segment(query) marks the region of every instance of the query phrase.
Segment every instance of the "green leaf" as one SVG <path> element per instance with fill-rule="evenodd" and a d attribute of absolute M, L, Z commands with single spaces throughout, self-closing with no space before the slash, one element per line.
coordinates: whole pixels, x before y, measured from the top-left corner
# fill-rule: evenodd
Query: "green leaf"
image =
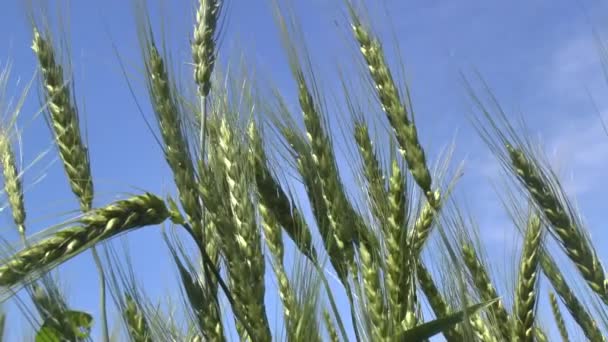
<path fill-rule="evenodd" d="M 464 318 L 470 316 L 496 302 L 497 299 L 486 302 L 473 305 L 463 310 L 417 326 L 402 333 L 400 340 L 409 342 L 418 341 L 422 341 L 440 333 L 463 321 Z"/>
<path fill-rule="evenodd" d="M 92 316 L 90 314 L 83 312 L 70 310 L 63 313 L 61 326 L 58 326 L 57 321 L 55 317 L 51 317 L 45 321 L 39 331 L 37 332 L 35 342 L 59 342 L 67 339 L 71 340 L 75 339 L 79 340 L 89 338 L 92 326 L 93 320 Z"/>

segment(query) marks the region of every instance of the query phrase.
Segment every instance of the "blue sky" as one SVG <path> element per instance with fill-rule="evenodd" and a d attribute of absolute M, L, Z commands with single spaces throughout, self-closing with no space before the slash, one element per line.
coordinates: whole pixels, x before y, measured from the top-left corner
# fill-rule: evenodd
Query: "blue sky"
<path fill-rule="evenodd" d="M 484 77 L 509 113 L 524 116 L 533 135 L 542 137 L 543 145 L 559 169 L 567 188 L 576 199 L 597 247 L 607 245 L 608 235 L 602 231 L 603 189 L 607 184 L 602 172 L 608 164 L 608 138 L 603 132 L 589 95 L 594 99 L 601 115 L 608 120 L 606 96 L 608 92 L 592 30 L 597 29 L 601 37 L 606 37 L 604 26 L 608 5 L 600 0 L 512 1 L 507 2 L 451 1 L 411 1 L 383 0 L 384 7 L 370 7 L 372 24 L 386 41 L 395 39 L 398 43 L 411 87 L 419 132 L 431 162 L 435 162 L 439 150 L 454 139 L 456 146 L 454 163 L 465 160 L 465 175 L 459 186 L 458 196 L 466 202 L 477 219 L 498 277 L 508 277 L 512 268 L 513 230 L 490 185 L 497 176 L 498 166 L 467 121 L 471 106 L 459 77 L 460 70 L 470 75 L 475 68 Z M 133 11 L 129 1 L 108 0 L 101 2 L 61 2 L 69 11 L 69 41 L 79 104 L 86 123 L 96 192 L 95 205 L 101 206 L 126 193 L 137 193 L 142 189 L 161 194 L 172 192 L 171 177 L 159 147 L 141 118 L 112 48 L 114 42 L 126 66 L 138 100 L 144 104 L 145 117 L 152 119 L 141 73 L 142 67 Z M 288 96 L 294 96 L 294 85 L 273 19 L 269 1 L 229 0 L 221 48 L 222 63 L 241 54 Z M 335 87 L 336 66 L 348 69 L 354 55 L 340 0 L 294 1 L 297 15 L 324 88 Z M 78 206 L 70 191 L 60 164 L 56 162 L 47 171 L 39 164 L 25 175 L 25 184 L 31 184 L 44 170 L 45 178 L 26 192 L 29 231 L 34 232 L 61 221 L 60 214 L 73 215 Z M 0 15 L 0 62 L 13 61 L 12 91 L 19 91 L 16 81 L 27 82 L 35 71 L 36 62 L 30 48 L 31 34 L 25 1 L 6 0 Z M 135 269 L 141 269 L 142 281 L 153 298 L 175 290 L 174 272 L 158 229 L 151 228 L 128 234 Z M 192 32 L 193 1 L 171 0 L 160 13 L 156 1 L 151 1 L 152 16 L 157 29 L 162 14 L 174 63 L 187 78 L 190 58 L 188 43 Z M 61 266 L 61 278 L 75 307 L 97 313 L 97 280 L 89 252 Z M 51 136 L 42 118 L 31 120 L 39 105 L 37 94 L 33 90 L 24 109 L 21 120 L 24 163 L 28 163 L 51 146 Z M 8 317 L 13 338 L 28 328 L 14 313 Z M 0 216 L 3 234 L 15 237 L 9 211 Z M 600 249 L 601 258 L 608 261 L 608 255 Z"/>

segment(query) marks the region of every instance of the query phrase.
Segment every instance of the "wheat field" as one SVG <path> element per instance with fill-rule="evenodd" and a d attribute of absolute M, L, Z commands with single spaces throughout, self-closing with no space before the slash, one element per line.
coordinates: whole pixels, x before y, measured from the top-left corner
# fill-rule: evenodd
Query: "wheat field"
<path fill-rule="evenodd" d="M 408 81 L 407 48 L 403 57 L 391 42 L 381 18 L 370 14 L 375 1 L 333 1 L 341 16 L 333 26 L 345 47 L 349 64 L 332 64 L 337 77 L 328 83 L 315 58 L 322 47 L 316 48 L 300 19 L 295 1 L 264 1 L 273 19 L 272 27 L 285 57 L 285 82 L 275 82 L 244 55 L 225 56 L 222 49 L 235 38 L 228 35 L 238 0 L 198 0 L 189 10 L 187 51 L 172 51 L 170 28 L 146 0 L 130 1 L 131 30 L 139 45 L 131 48 L 126 58 L 115 45 L 106 47 L 115 54 L 113 69 L 138 110 L 108 124 L 117 127 L 101 134 L 115 153 L 137 151 L 132 159 L 154 156 L 155 165 L 129 169 L 112 160 L 103 166 L 89 137 L 88 115 L 96 109 L 84 106 L 76 76 L 83 70 L 75 66 L 66 31 L 77 31 L 82 18 L 55 18 L 50 8 L 33 1 L 25 9 L 31 41 L 11 43 L 30 47 L 35 76 L 15 83 L 11 62 L 3 63 L 0 73 L 0 158 L 6 220 L 0 259 L 1 340 L 70 341 L 451 341 L 604 341 L 608 330 L 608 278 L 602 263 L 601 227 L 590 227 L 545 145 L 531 134 L 523 116 L 503 106 L 480 71 L 461 71 L 458 78 L 463 100 L 468 104 L 467 122 L 492 159 L 501 180 L 485 191 L 494 193 L 509 224 L 506 261 L 495 258 L 496 245 L 481 236 L 493 227 L 482 226 L 476 213 L 459 194 L 476 191 L 482 182 L 466 180 L 469 165 L 453 157 L 454 143 L 448 138 L 428 143 L 435 127 L 415 103 L 417 87 Z M 90 279 L 90 287 L 77 289 L 96 301 L 95 313 L 82 309 L 84 300 L 70 296 L 69 283 L 62 282 L 66 268 L 76 260 L 87 260 L 80 273 L 70 277 Z M 153 139 L 141 145 L 134 133 L 130 146 L 117 146 L 110 140 L 133 117 Z M 42 121 L 51 139 L 26 163 L 22 151 L 28 149 L 29 124 Z M 48 174 L 67 196 L 46 204 L 33 198 Z M 134 235 L 142 246 L 154 234 L 164 252 L 149 250 L 154 256 L 131 252 L 122 242 Z M 163 295 L 164 284 L 142 281 L 137 274 L 148 259 L 148 271 L 177 284 Z M 95 175 L 100 173 L 152 179 L 158 190 Z M 606 51 L 598 38 L 598 59 L 605 63 Z M 53 223 L 40 228 L 44 216 L 52 216 Z M 153 263 L 160 254 L 165 260 L 163 266 Z M 54 209 L 62 203 L 69 213 Z M 169 178 L 156 177 L 165 169 Z"/>

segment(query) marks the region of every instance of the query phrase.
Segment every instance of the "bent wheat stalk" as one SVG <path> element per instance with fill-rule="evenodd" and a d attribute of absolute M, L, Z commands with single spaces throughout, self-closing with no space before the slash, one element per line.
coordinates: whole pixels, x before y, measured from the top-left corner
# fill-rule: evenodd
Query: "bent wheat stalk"
<path fill-rule="evenodd" d="M 81 218 L 78 225 L 59 231 L 52 236 L 32 245 L 9 258 L 0 267 L 0 286 L 8 287 L 16 285 L 29 276 L 37 272 L 41 272 L 54 265 L 62 262 L 82 252 L 92 245 L 132 229 L 150 225 L 160 224 L 171 216 L 163 200 L 156 196 L 149 193 L 145 194 L 118 201 L 105 207 L 90 211 Z"/>

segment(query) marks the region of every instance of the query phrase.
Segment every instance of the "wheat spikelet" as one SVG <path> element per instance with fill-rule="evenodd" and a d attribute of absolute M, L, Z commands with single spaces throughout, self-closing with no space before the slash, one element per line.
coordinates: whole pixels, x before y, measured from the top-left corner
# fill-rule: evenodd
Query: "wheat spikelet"
<path fill-rule="evenodd" d="M 461 248 L 463 260 L 472 277 L 473 282 L 483 300 L 488 301 L 494 300 L 499 297 L 489 277 L 485 268 L 478 257 L 474 247 L 470 244 L 464 243 Z M 501 334 L 504 339 L 509 340 L 511 337 L 510 322 L 509 315 L 500 299 L 489 307 L 497 322 L 498 327 Z"/>
<path fill-rule="evenodd" d="M 196 21 L 193 34 L 193 40 L 191 45 L 192 55 L 194 66 L 194 79 L 199 88 L 199 92 L 201 96 L 206 97 L 209 93 L 211 85 L 210 79 L 214 66 L 216 57 L 215 52 L 216 45 L 215 36 L 223 1 L 221 0 L 200 0 L 196 15 Z"/>
<path fill-rule="evenodd" d="M 19 171 L 11 144 L 9 136 L 3 132 L 0 136 L 0 162 L 2 167 L 2 171 L 4 179 L 4 189 L 7 194 L 12 213 L 13 219 L 22 238 L 25 239 L 25 223 L 26 215 L 24 207 L 23 190 Z"/>
<path fill-rule="evenodd" d="M 187 217 L 199 239 L 203 238 L 201 225 L 202 215 L 196 184 L 196 178 L 186 139 L 184 135 L 180 115 L 180 109 L 172 89 L 172 85 L 164 61 L 154 44 L 151 40 L 146 47 L 147 51 L 145 55 L 149 91 L 153 106 L 159 126 L 164 145 L 165 158 L 173 173 L 175 183 L 179 193 L 179 197 Z"/>
<path fill-rule="evenodd" d="M 568 212 L 545 177 L 534 162 L 527 157 L 522 151 L 507 144 L 507 150 L 509 154 L 513 168 L 551 225 L 552 231 L 563 247 L 569 258 L 573 261 L 592 290 L 598 294 L 604 303 L 608 304 L 608 283 L 606 279 L 604 270 L 593 248 L 582 234 L 574 220 Z"/>
<path fill-rule="evenodd" d="M 386 306 L 384 301 L 382 285 L 379 277 L 380 265 L 378 261 L 373 259 L 374 257 L 366 244 L 360 244 L 359 248 L 359 252 L 361 263 L 361 269 L 364 293 L 367 300 L 366 311 L 370 318 L 371 324 L 372 336 L 374 341 L 385 341 L 388 337 L 388 327 L 387 323 Z"/>
<path fill-rule="evenodd" d="M 562 315 L 559 306 L 557 299 L 554 293 L 550 291 L 549 295 L 549 299 L 551 307 L 552 313 L 554 317 L 557 327 L 563 342 L 569 342 L 568 332 Z"/>
<path fill-rule="evenodd" d="M 353 223 L 353 218 L 348 216 L 349 204 L 340 181 L 331 144 L 323 128 L 320 115 L 301 70 L 297 75 L 299 101 L 302 111 L 308 139 L 311 145 L 312 160 L 317 171 L 322 191 L 322 197 L 327 209 L 327 219 L 337 248 L 345 254 L 347 262 L 352 262 L 354 255 L 351 244 L 356 240 Z"/>
<path fill-rule="evenodd" d="M 470 323 L 472 329 L 479 341 L 484 342 L 498 342 L 498 339 L 493 335 L 491 331 L 488 327 L 488 325 L 482 318 L 478 313 L 469 319 Z"/>
<path fill-rule="evenodd" d="M 50 237 L 33 244 L 9 258 L 0 267 L 0 286 L 9 287 L 15 285 L 28 276 L 60 262 L 64 261 L 83 251 L 94 244 L 134 228 L 161 223 L 169 217 L 169 213 L 162 199 L 147 193 L 112 203 L 105 207 L 93 210 L 84 215 L 79 221 L 79 225 L 62 230 Z"/>
<path fill-rule="evenodd" d="M 334 342 L 340 342 L 337 331 L 334 325 L 334 323 L 330 315 L 327 310 L 323 310 L 323 318 L 325 322 L 325 326 L 327 330 L 329 337 L 329 341 Z"/>
<path fill-rule="evenodd" d="M 421 289 L 428 300 L 431 307 L 437 318 L 449 316 L 450 310 L 442 295 L 433 280 L 431 275 L 421 261 L 416 262 L 416 276 Z M 452 328 L 442 331 L 447 341 L 462 341 L 463 337 L 457 328 Z"/>
<path fill-rule="evenodd" d="M 336 271 L 342 283 L 347 282 L 348 272 L 348 261 L 338 246 L 335 235 L 330 224 L 327 203 L 324 199 L 322 186 L 313 159 L 313 155 L 309 144 L 296 133 L 292 128 L 284 127 L 281 131 L 282 134 L 292 148 L 295 155 L 297 169 L 301 176 L 308 195 L 321 237 L 325 248 L 329 256 L 330 262 Z"/>
<path fill-rule="evenodd" d="M 234 137 L 228 122 L 224 118 L 221 122 L 220 129 L 219 146 L 229 192 L 233 221 L 235 230 L 233 236 L 227 236 L 224 240 L 226 247 L 223 252 L 228 260 L 232 290 L 248 322 L 240 322 L 248 325 L 251 329 L 248 333 L 253 335 L 250 339 L 265 341 L 270 339 L 271 334 L 265 312 L 264 297 L 264 260 L 261 245 L 261 237 L 255 221 L 254 210 L 249 193 L 248 185 L 250 184 L 246 170 L 246 158 L 242 153 L 240 144 Z M 227 241 L 234 239 L 234 242 Z"/>
<path fill-rule="evenodd" d="M 400 152 L 405 159 L 414 179 L 434 206 L 436 202 L 431 189 L 432 179 L 426 163 L 425 153 L 419 142 L 415 125 L 408 117 L 409 115 L 406 108 L 401 99 L 385 58 L 384 53 L 379 41 L 375 39 L 355 14 L 351 10 L 352 18 L 352 27 L 354 35 L 360 46 L 360 50 L 366 62 L 381 104 L 393 129 L 400 148 Z"/>
<path fill-rule="evenodd" d="M 355 131 L 354 136 L 361 156 L 363 161 L 363 172 L 368 184 L 368 196 L 371 201 L 371 208 L 377 219 L 383 222 L 386 216 L 383 211 L 388 207 L 386 202 L 387 192 L 385 186 L 385 179 L 373 146 L 369 133 L 367 125 L 362 122 L 355 123 Z M 382 225 L 385 227 L 386 223 Z"/>
<path fill-rule="evenodd" d="M 534 342 L 535 325 L 536 297 L 540 249 L 540 245 L 542 241 L 542 229 L 539 217 L 532 215 L 529 220 L 527 230 L 525 235 L 517 285 L 515 300 L 514 318 L 515 322 L 514 327 L 514 337 L 516 341 L 521 341 Z"/>
<path fill-rule="evenodd" d="M 52 45 L 48 37 L 42 35 L 38 30 L 34 29 L 33 49 L 38 58 L 39 65 L 41 70 L 44 93 L 50 118 L 51 125 L 63 164 L 72 190 L 79 199 L 82 210 L 87 211 L 92 207 L 93 187 L 88 151 L 83 142 L 81 137 L 77 110 L 72 101 L 69 89 L 65 82 L 62 67 L 56 60 Z"/>
<path fill-rule="evenodd" d="M 586 337 L 591 341 L 605 341 L 605 337 L 603 336 L 594 319 L 589 313 L 582 302 L 578 299 L 565 280 L 562 274 L 557 266 L 550 256 L 545 252 L 541 255 L 540 262 L 544 273 L 570 313 L 576 322 L 581 328 Z"/>
<path fill-rule="evenodd" d="M 408 296 L 412 280 L 412 274 L 410 266 L 411 259 L 409 253 L 409 247 L 407 243 L 405 226 L 406 216 L 406 192 L 406 183 L 405 178 L 396 159 L 393 159 L 391 165 L 391 174 L 389 180 L 389 184 L 387 204 L 388 210 L 388 217 L 386 221 L 386 231 L 385 238 L 387 258 L 386 267 L 386 274 L 387 294 L 394 326 L 398 328 L 405 317 L 408 306 Z"/>
<path fill-rule="evenodd" d="M 128 332 L 130 339 L 134 342 L 151 342 L 153 341 L 151 332 L 148 324 L 143 314 L 139 309 L 137 304 L 134 299 L 130 296 L 126 294 L 125 303 L 125 307 L 123 313 L 124 318 L 128 326 Z"/>
<path fill-rule="evenodd" d="M 221 316 L 221 310 L 217 296 L 217 281 L 205 282 L 199 277 L 191 264 L 189 270 L 178 256 L 178 249 L 169 244 L 169 248 L 177 266 L 189 303 L 194 313 L 200 331 L 206 341 L 220 342 L 225 341 Z M 180 248 L 179 251 L 183 253 Z"/>
<path fill-rule="evenodd" d="M 267 208 L 268 212 L 276 217 L 275 218 L 295 243 L 299 250 L 312 261 L 316 262 L 316 252 L 312 244 L 312 237 L 309 229 L 299 211 L 295 206 L 292 208 L 288 197 L 281 187 L 273 177 L 266 162 L 267 158 L 262 143 L 262 141 L 254 124 L 249 127 L 249 135 L 251 146 L 252 161 L 260 204 Z"/>
<path fill-rule="evenodd" d="M 434 221 L 435 221 L 439 204 L 433 205 L 433 202 L 426 202 L 422 208 L 414 224 L 412 231 L 410 235 L 412 254 L 416 256 L 420 254 L 425 243 L 430 235 Z M 438 201 L 435 203 L 439 203 L 439 192 L 436 191 L 431 194 Z"/>

